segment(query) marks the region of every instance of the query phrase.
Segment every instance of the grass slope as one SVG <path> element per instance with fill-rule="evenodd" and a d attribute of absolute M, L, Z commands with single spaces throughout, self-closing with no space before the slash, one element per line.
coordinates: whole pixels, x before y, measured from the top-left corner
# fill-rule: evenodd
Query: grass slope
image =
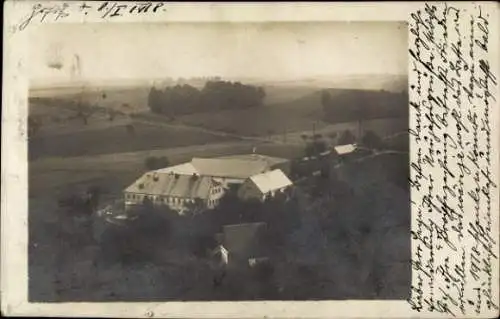
<path fill-rule="evenodd" d="M 214 135 L 187 128 L 174 128 L 162 127 L 141 123 L 132 123 L 134 129 L 134 133 L 130 133 L 127 129 L 127 125 L 120 125 L 97 129 L 50 136 L 46 136 L 34 137 L 29 140 L 29 151 L 30 159 L 51 156 L 75 156 L 105 154 L 174 147 L 203 144 L 235 140 L 234 138 Z"/>

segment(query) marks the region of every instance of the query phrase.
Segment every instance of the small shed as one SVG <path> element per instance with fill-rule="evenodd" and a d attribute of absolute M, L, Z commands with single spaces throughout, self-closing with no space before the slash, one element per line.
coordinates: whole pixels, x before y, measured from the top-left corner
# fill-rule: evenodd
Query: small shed
<path fill-rule="evenodd" d="M 236 262 L 234 263 L 248 264 L 249 259 L 254 258 L 260 258 L 267 255 L 267 252 L 265 240 L 267 233 L 267 224 L 263 222 L 259 222 L 255 223 L 248 223 L 229 225 L 223 227 L 224 240 L 224 245 L 227 249 L 231 263 Z"/>

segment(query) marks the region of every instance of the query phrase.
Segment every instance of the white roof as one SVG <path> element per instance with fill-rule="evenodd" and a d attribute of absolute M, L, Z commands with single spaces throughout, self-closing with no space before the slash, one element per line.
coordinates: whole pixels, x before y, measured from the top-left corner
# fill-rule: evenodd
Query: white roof
<path fill-rule="evenodd" d="M 193 166 L 191 162 L 186 162 L 188 163 L 185 163 L 169 167 L 156 170 L 156 172 L 161 173 L 174 173 L 178 174 L 185 175 L 199 174 L 195 167 Z"/>
<path fill-rule="evenodd" d="M 192 166 L 199 172 L 199 175 L 203 175 L 217 177 L 234 178 L 243 180 L 257 174 L 267 171 L 269 166 L 268 162 L 262 161 L 258 161 L 246 159 L 208 158 L 193 158 L 191 162 Z"/>
<path fill-rule="evenodd" d="M 263 194 L 267 193 L 267 192 L 276 190 L 285 187 L 292 185 L 292 183 L 284 173 L 281 170 L 277 169 L 275 170 L 255 175 L 249 178 L 259 189 Z"/>
<path fill-rule="evenodd" d="M 356 144 L 346 144 L 348 145 L 343 145 L 335 146 L 334 148 L 336 152 L 340 155 L 341 155 L 353 152 L 355 149 L 356 151 Z"/>

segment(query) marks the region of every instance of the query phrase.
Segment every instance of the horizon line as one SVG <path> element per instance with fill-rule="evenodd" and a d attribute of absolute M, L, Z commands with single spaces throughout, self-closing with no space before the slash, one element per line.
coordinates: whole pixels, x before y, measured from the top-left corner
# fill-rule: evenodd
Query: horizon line
<path fill-rule="evenodd" d="M 352 73 L 350 74 L 328 75 L 329 74 L 319 75 L 315 75 L 293 78 L 284 79 L 263 77 L 227 76 L 205 76 L 175 77 L 168 77 L 134 78 L 102 78 L 75 80 L 58 80 L 50 82 L 45 79 L 29 79 L 30 89 L 39 89 L 60 87 L 69 86 L 79 86 L 83 85 L 90 86 L 107 85 L 105 84 L 114 85 L 123 85 L 126 83 L 133 84 L 154 84 L 154 82 L 159 82 L 170 81 L 174 82 L 185 81 L 218 79 L 222 81 L 236 81 L 240 80 L 270 82 L 283 82 L 306 81 L 329 80 L 333 81 L 337 78 L 356 77 L 382 76 L 393 77 L 408 77 L 408 73 Z"/>

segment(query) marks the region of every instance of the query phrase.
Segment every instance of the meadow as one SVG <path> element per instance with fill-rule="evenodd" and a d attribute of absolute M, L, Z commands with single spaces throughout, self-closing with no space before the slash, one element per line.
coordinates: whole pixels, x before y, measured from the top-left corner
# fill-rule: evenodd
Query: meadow
<path fill-rule="evenodd" d="M 55 135 L 34 137 L 29 140 L 29 150 L 30 158 L 35 158 L 55 156 L 63 157 L 117 153 L 152 149 L 167 148 L 182 146 L 204 144 L 234 140 L 234 138 L 210 134 L 187 128 L 159 126 L 143 123 L 133 123 L 125 125 L 115 125 L 103 128 Z"/>

